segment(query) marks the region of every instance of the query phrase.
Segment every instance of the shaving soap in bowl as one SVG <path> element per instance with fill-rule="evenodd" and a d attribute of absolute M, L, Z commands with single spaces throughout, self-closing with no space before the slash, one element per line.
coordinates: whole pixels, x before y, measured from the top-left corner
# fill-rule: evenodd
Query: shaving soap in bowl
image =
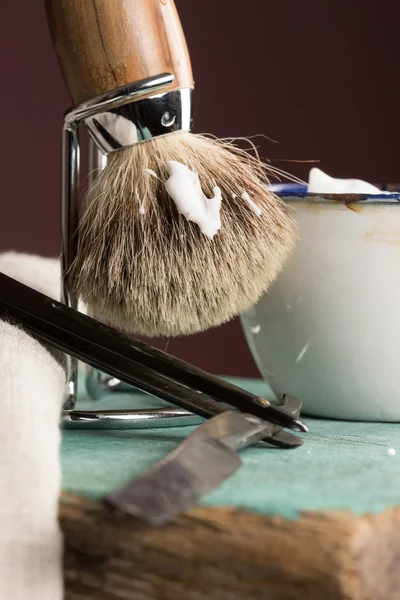
<path fill-rule="evenodd" d="M 297 222 L 299 239 L 295 249 L 277 280 L 252 309 L 242 315 L 242 322 L 247 341 L 259 370 L 280 398 L 283 393 L 296 395 L 303 403 L 303 413 L 320 417 L 370 421 L 400 421 L 400 193 L 384 192 L 362 181 L 332 179 L 317 169 L 312 169 L 309 186 L 278 185 L 275 190 L 287 203 Z"/>

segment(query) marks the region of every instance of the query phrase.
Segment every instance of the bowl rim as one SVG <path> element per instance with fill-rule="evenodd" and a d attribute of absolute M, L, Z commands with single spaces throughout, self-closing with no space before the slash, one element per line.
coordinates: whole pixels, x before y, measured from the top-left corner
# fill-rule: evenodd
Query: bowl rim
<path fill-rule="evenodd" d="M 400 204 L 400 184 L 382 185 L 382 193 L 372 194 L 368 193 L 362 194 L 347 193 L 343 194 L 334 193 L 330 194 L 324 194 L 308 193 L 308 184 L 290 183 L 280 183 L 278 184 L 271 184 L 267 187 L 278 196 L 286 201 L 290 200 L 296 202 L 307 200 L 313 202 L 341 202 L 345 203 L 362 202 L 368 204 Z M 396 191 L 391 191 L 393 187 Z"/>

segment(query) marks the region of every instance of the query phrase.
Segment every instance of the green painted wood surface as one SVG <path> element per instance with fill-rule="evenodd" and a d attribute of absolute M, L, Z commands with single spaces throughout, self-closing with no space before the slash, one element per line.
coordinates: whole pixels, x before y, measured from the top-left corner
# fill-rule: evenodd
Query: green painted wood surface
<path fill-rule="evenodd" d="M 204 497 L 202 504 L 212 506 L 234 506 L 247 510 L 293 518 L 300 512 L 339 509 L 351 510 L 354 514 L 376 513 L 400 504 L 400 430 L 400 424 L 360 423 L 307 419 L 310 429 L 303 447 L 293 450 L 280 450 L 260 445 L 241 451 L 244 467 L 217 490 Z M 62 452 L 63 490 L 78 495 L 98 499 L 115 487 L 140 474 L 181 442 L 194 428 L 176 428 L 122 431 L 84 431 L 64 430 L 63 435 Z M 79 406 L 96 408 L 157 407 L 167 403 L 141 394 L 133 395 L 119 394 L 94 403 L 83 397 L 79 399 Z M 272 393 L 266 384 L 259 380 L 242 380 L 236 379 L 235 383 L 258 394 L 273 398 Z M 388 448 L 396 448 L 399 453 L 393 457 L 387 454 Z"/>

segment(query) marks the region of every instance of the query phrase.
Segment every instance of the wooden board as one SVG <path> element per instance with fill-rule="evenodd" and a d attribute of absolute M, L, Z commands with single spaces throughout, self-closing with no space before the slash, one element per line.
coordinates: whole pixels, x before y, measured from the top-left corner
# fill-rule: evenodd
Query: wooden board
<path fill-rule="evenodd" d="M 65 496 L 60 511 L 61 524 L 65 537 L 65 564 L 66 600 L 115 600 L 125 598 L 140 600 L 198 600 L 206 598 L 212 600 L 397 600 L 400 588 L 400 509 L 393 509 L 379 515 L 356 517 L 346 512 L 310 513 L 302 515 L 294 522 L 278 517 L 269 517 L 229 509 L 198 507 L 168 526 L 152 529 L 126 517 L 117 518 L 106 515 L 97 504 Z"/>
<path fill-rule="evenodd" d="M 310 432 L 302 449 L 286 451 L 255 447 L 242 452 L 244 467 L 218 490 L 205 497 L 203 503 L 167 526 L 153 529 L 129 518 L 112 516 L 103 511 L 100 501 L 103 494 L 133 475 L 141 472 L 175 446 L 190 431 L 186 428 L 122 432 L 64 432 L 63 462 L 64 492 L 60 506 L 60 518 L 65 537 L 66 600 L 134 598 L 141 600 L 203 599 L 342 600 L 398 600 L 400 587 L 400 467 L 400 456 L 389 456 L 386 449 L 396 446 L 400 425 L 371 423 L 367 424 L 309 420 Z M 253 390 L 265 384 L 258 382 L 240 382 Z M 119 397 L 118 406 L 127 405 L 133 398 Z M 148 404 L 148 399 L 137 396 L 134 405 Z"/>

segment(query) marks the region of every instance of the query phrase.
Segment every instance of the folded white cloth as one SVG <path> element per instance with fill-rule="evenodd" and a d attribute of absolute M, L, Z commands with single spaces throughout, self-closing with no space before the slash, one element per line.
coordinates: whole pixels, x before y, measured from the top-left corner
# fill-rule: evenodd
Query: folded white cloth
<path fill-rule="evenodd" d="M 15 325 L 0 320 L 0 600 L 61 600 L 63 596 L 62 555 L 62 540 L 57 517 L 61 478 L 59 455 L 60 445 L 59 421 L 66 381 L 66 357 L 45 347 Z M 12 253 L 0 254 L 0 271 L 5 273 L 55 298 L 59 296 L 60 267 L 57 260 Z"/>
<path fill-rule="evenodd" d="M 60 261 L 55 258 L 46 258 L 34 255 L 9 251 L 0 253 L 0 271 L 5 274 L 57 300 L 60 300 L 60 293 L 61 285 L 60 281 L 61 277 Z"/>

